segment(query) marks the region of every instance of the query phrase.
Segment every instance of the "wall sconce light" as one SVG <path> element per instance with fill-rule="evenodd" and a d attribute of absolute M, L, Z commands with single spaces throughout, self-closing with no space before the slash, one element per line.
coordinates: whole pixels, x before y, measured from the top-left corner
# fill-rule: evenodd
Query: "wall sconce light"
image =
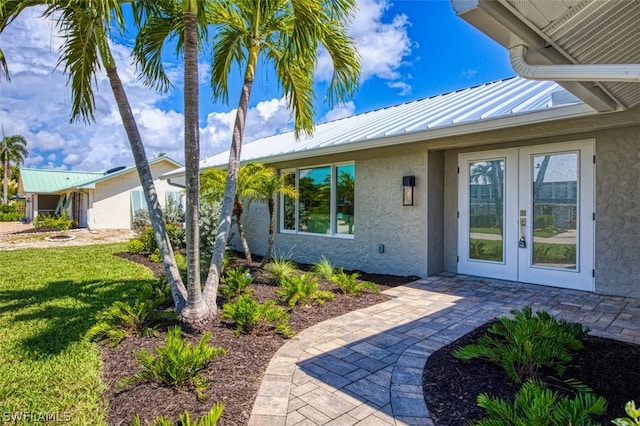
<path fill-rule="evenodd" d="M 402 182 L 403 190 L 403 206 L 414 206 L 414 194 L 415 180 L 415 176 L 403 176 Z"/>

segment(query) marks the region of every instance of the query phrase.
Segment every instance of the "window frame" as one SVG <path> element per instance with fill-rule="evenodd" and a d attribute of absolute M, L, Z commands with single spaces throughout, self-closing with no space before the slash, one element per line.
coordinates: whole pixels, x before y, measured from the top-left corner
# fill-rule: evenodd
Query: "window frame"
<path fill-rule="evenodd" d="M 299 174 L 300 170 L 316 169 L 317 168 L 330 167 L 330 211 L 329 215 L 330 219 L 330 230 L 327 234 L 300 231 L 299 204 L 299 200 L 295 199 L 295 211 L 294 209 L 295 220 L 294 229 L 285 229 L 285 196 L 282 194 L 279 195 L 278 209 L 279 213 L 278 228 L 281 234 L 323 237 L 345 239 L 355 239 L 355 230 L 353 234 L 343 234 L 337 232 L 337 168 L 343 166 L 353 166 L 354 170 L 354 182 L 356 165 L 355 161 L 346 161 L 341 162 L 316 164 L 307 166 L 302 166 L 294 168 L 284 168 L 280 170 L 280 174 L 290 174 L 294 176 L 295 188 L 299 191 L 299 183 L 300 179 Z M 354 207 L 356 205 L 354 192 Z"/>

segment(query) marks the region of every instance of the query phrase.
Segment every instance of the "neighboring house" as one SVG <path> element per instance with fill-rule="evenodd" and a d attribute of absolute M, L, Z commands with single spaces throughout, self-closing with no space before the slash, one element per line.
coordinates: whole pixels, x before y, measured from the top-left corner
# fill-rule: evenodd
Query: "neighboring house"
<path fill-rule="evenodd" d="M 574 69 L 582 81 L 564 81 L 574 73 L 573 66 L 552 70 L 559 82 L 526 80 L 516 77 L 316 125 L 313 136 L 296 141 L 292 131 L 259 140 L 243 146 L 242 162 L 257 161 L 291 174 L 289 179 L 302 193 L 298 201 L 281 197 L 278 203 L 278 230 L 275 240 L 277 254 L 293 257 L 297 262 L 314 263 L 324 256 L 337 266 L 377 273 L 425 276 L 446 272 L 496 278 L 519 282 L 525 282 L 618 295 L 635 295 L 640 287 L 640 71 L 633 64 L 627 71 L 605 66 L 608 76 L 596 75 L 592 69 Z M 453 8 L 508 48 L 524 45 L 531 56 L 514 58 L 516 63 L 538 60 L 542 63 L 640 63 L 640 7 L 637 2 L 612 1 L 453 0 Z M 252 252 L 262 254 L 267 246 L 268 218 L 266 207 L 253 203 L 243 219 Z M 227 152 L 202 161 L 202 168 L 227 166 Z M 163 176 L 172 179 L 184 174 L 183 168 Z M 514 48 L 512 53 L 522 54 L 523 48 Z M 548 70 L 536 67 L 535 72 L 544 73 Z"/>
<path fill-rule="evenodd" d="M 136 167 L 119 167 L 103 172 L 81 172 L 44 169 L 21 168 L 18 193 L 26 198 L 26 216 L 29 221 L 40 215 L 60 214 L 64 209 L 68 216 L 77 221 L 80 227 L 86 227 L 94 229 L 127 229 L 132 227 L 132 222 L 135 210 L 147 208 Z M 181 190 L 158 178 L 163 174 L 179 168 L 182 164 L 168 157 L 159 157 L 148 161 L 160 203 L 163 207 L 169 197 L 181 198 Z"/>

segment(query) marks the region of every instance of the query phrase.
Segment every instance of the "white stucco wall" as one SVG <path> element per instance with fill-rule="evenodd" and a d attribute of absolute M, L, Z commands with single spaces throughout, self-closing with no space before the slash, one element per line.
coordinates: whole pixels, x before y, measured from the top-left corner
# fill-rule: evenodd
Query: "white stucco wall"
<path fill-rule="evenodd" d="M 302 163 L 278 164 L 278 168 L 305 167 L 334 162 L 355 161 L 356 171 L 355 210 L 355 232 L 353 238 L 277 233 L 275 237 L 275 253 L 292 257 L 297 262 L 311 264 L 325 256 L 337 267 L 374 273 L 423 276 L 427 275 L 426 249 L 427 245 L 427 160 L 425 148 L 414 147 L 391 150 L 381 150 L 364 155 L 355 153 L 332 158 L 312 159 Z M 268 232 L 268 213 L 266 205 L 254 203 L 246 211 L 244 219 L 251 251 L 257 254 L 262 254 L 266 251 Z M 402 176 L 416 175 L 415 206 L 402 206 Z M 378 253 L 379 244 L 384 244 L 384 253 Z M 231 230 L 237 236 L 235 225 Z"/>
<path fill-rule="evenodd" d="M 91 198 L 92 206 L 90 210 L 88 223 L 90 228 L 103 229 L 130 229 L 132 224 L 131 201 L 131 189 L 141 189 L 140 181 L 136 169 L 122 175 L 97 183 Z M 167 181 L 158 179 L 162 174 L 178 168 L 168 161 L 163 161 L 150 165 L 152 174 L 154 178 L 154 183 L 161 206 L 165 206 L 165 191 L 177 191 L 179 189 L 170 185 Z"/>

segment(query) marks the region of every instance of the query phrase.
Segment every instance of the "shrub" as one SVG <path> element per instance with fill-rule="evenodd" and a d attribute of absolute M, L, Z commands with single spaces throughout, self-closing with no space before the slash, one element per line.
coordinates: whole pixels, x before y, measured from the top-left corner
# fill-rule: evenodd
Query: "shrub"
<path fill-rule="evenodd" d="M 144 250 L 144 244 L 139 239 L 135 238 L 130 240 L 129 241 L 127 245 L 127 251 L 132 254 L 139 254 L 143 252 Z"/>
<path fill-rule="evenodd" d="M 515 310 L 511 311 L 513 318 L 501 317 L 476 344 L 468 345 L 454 352 L 455 357 L 465 360 L 476 358 L 483 358 L 503 366 L 508 374 L 516 383 L 520 383 L 525 379 L 535 378 L 541 368 L 546 367 L 553 369 L 561 376 L 564 372 L 565 366 L 572 358 L 572 352 L 581 349 L 583 345 L 580 339 L 590 330 L 579 324 L 569 323 L 562 319 L 558 321 L 546 312 L 538 311 L 534 317 L 530 305 L 519 311 Z"/>
<path fill-rule="evenodd" d="M 199 235 L 201 258 L 204 259 L 210 259 L 212 254 L 214 244 L 217 233 L 217 228 L 219 221 L 221 206 L 220 201 L 211 202 L 202 198 L 199 207 L 199 222 L 200 230 Z"/>
<path fill-rule="evenodd" d="M 332 277 L 331 281 L 338 286 L 343 294 L 352 295 L 359 297 L 363 295 L 366 289 L 375 293 L 379 292 L 378 286 L 374 283 L 366 281 L 358 281 L 359 275 L 358 273 L 347 274 L 341 267 Z"/>
<path fill-rule="evenodd" d="M 160 254 L 160 252 L 158 248 L 156 248 L 148 257 L 149 261 L 153 262 L 154 263 L 160 263 L 162 260 Z"/>
<path fill-rule="evenodd" d="M 3 213 L 5 212 L 0 212 L 0 222 L 12 222 L 19 221 L 22 216 L 20 213 L 16 212 L 9 212 Z"/>
<path fill-rule="evenodd" d="M 49 227 L 60 230 L 69 230 L 72 226 L 73 221 L 67 217 L 67 212 L 63 209 L 60 214 L 54 215 L 37 215 L 33 223 L 35 228 Z"/>
<path fill-rule="evenodd" d="M 137 232 L 142 232 L 146 228 L 151 226 L 151 223 L 148 209 L 137 209 L 134 214 L 132 224 L 132 229 Z"/>
<path fill-rule="evenodd" d="M 334 274 L 335 270 L 333 266 L 329 261 L 329 260 L 323 257 L 312 267 L 311 271 L 326 280 L 331 280 Z"/>
<path fill-rule="evenodd" d="M 288 328 L 289 314 L 282 307 L 276 306 L 274 300 L 261 304 L 249 296 L 245 294 L 239 297 L 235 302 L 226 303 L 223 307 L 221 314 L 223 318 L 230 320 L 235 324 L 234 334 L 237 336 L 244 332 L 244 333 L 257 335 L 266 333 L 274 328 L 278 332 L 286 336 L 290 336 L 294 333 Z"/>
<path fill-rule="evenodd" d="M 640 410 L 637 409 L 634 401 L 630 401 L 625 404 L 625 411 L 629 418 L 617 418 L 611 421 L 617 426 L 635 426 L 640 425 Z"/>
<path fill-rule="evenodd" d="M 295 263 L 291 260 L 280 257 L 273 257 L 266 267 L 267 272 L 271 274 L 274 279 L 274 283 L 281 284 L 285 278 L 291 277 L 297 270 Z"/>
<path fill-rule="evenodd" d="M 176 264 L 178 268 L 181 272 L 186 272 L 187 268 L 187 261 L 186 256 L 180 253 L 174 253 L 174 257 Z"/>
<path fill-rule="evenodd" d="M 156 380 L 168 386 L 179 388 L 194 386 L 200 400 L 207 399 L 205 394 L 207 386 L 206 379 L 200 373 L 211 359 L 226 355 L 226 349 L 212 347 L 207 344 L 211 336 L 210 332 L 205 333 L 195 347 L 188 343 L 186 339 L 181 336 L 181 328 L 173 327 L 168 330 L 164 346 L 156 348 L 157 357 L 145 349 L 136 352 L 136 359 L 143 369 L 133 376 L 122 379 L 119 383 L 119 387 L 121 387 L 141 381 L 150 380 Z"/>
<path fill-rule="evenodd" d="M 296 306 L 307 306 L 314 301 L 322 305 L 327 300 L 333 300 L 335 295 L 331 292 L 322 290 L 318 288 L 318 282 L 317 278 L 311 275 L 303 274 L 304 275 L 286 278 L 281 282 L 282 288 L 276 291 L 280 298 L 292 308 Z"/>
<path fill-rule="evenodd" d="M 171 245 L 174 250 L 177 250 L 186 246 L 186 236 L 185 231 L 183 227 L 177 224 L 173 223 L 168 223 L 166 226 L 168 237 Z"/>
<path fill-rule="evenodd" d="M 153 229 L 151 226 L 145 226 L 136 238 L 141 241 L 143 245 L 144 251 L 149 252 L 153 252 L 157 247 L 157 245 Z"/>
<path fill-rule="evenodd" d="M 218 421 L 222 414 L 225 405 L 221 403 L 215 403 L 206 416 L 199 419 L 192 420 L 188 411 L 184 411 L 179 417 L 179 419 L 175 426 L 216 426 Z M 168 418 L 164 416 L 161 416 L 156 418 L 152 425 L 159 426 L 174 426 L 174 423 Z M 141 426 L 142 424 L 140 418 L 137 414 L 132 422 L 132 426 Z"/>
<path fill-rule="evenodd" d="M 480 394 L 477 399 L 478 406 L 486 410 L 486 418 L 474 423 L 479 426 L 493 426 L 497 425 L 506 426 L 534 425 L 538 426 L 573 425 L 595 425 L 590 416 L 601 415 L 606 411 L 607 401 L 602 397 L 587 393 L 579 393 L 572 399 L 558 397 L 557 393 L 545 388 L 543 384 L 536 381 L 526 381 L 515 396 L 515 401 L 510 401 L 491 397 L 486 394 Z"/>
<path fill-rule="evenodd" d="M 136 300 L 128 302 L 117 301 L 96 316 L 97 323 L 88 330 L 87 337 L 91 340 L 108 340 L 113 347 L 117 346 L 125 337 L 133 335 L 142 336 L 148 336 L 157 335 L 157 329 L 161 326 L 179 319 L 179 315 L 173 312 L 157 310 L 161 306 L 167 304 L 171 297 L 170 291 L 166 282 L 158 280 L 155 285 L 146 287 Z"/>
<path fill-rule="evenodd" d="M 219 293 L 227 300 L 231 300 L 236 297 L 247 292 L 249 286 L 253 280 L 253 278 L 249 272 L 249 269 L 238 266 L 226 272 L 220 280 L 221 284 L 218 289 Z"/>

